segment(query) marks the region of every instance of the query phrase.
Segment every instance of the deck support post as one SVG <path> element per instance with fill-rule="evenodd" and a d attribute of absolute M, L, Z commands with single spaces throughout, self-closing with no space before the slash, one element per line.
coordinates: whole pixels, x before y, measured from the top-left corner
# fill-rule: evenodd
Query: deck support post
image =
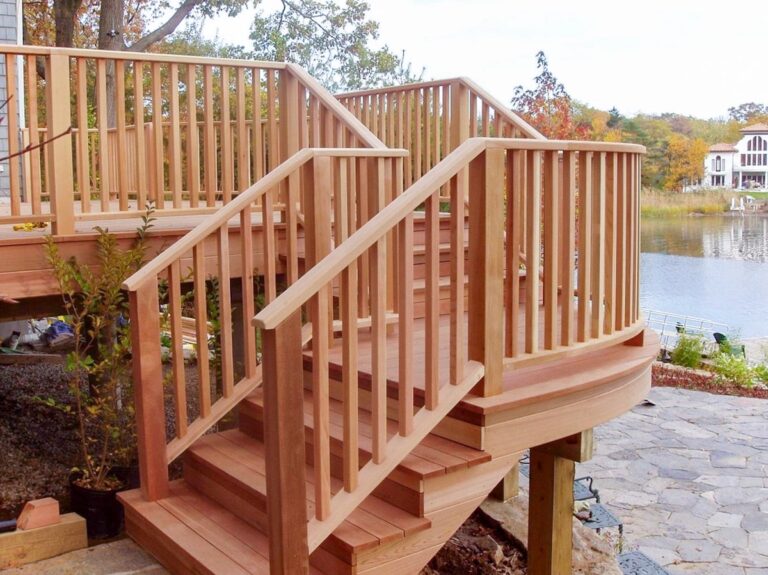
<path fill-rule="evenodd" d="M 530 499 L 528 525 L 528 571 L 530 575 L 566 575 L 572 572 L 573 522 L 573 482 L 575 478 L 575 461 L 584 461 L 591 458 L 593 442 L 591 429 L 578 434 L 532 448 L 530 458 Z"/>
<path fill-rule="evenodd" d="M 469 238 L 469 248 L 468 355 L 470 359 L 484 364 L 485 374 L 475 391 L 484 397 L 500 394 L 502 390 L 503 364 L 503 278 L 504 269 L 503 202 L 505 149 L 488 149 L 471 162 L 469 169 L 470 219 Z"/>
<path fill-rule="evenodd" d="M 298 310 L 276 328 L 264 331 L 264 436 L 265 441 L 268 529 L 271 575 L 294 575 L 308 572 L 308 559 L 309 555 L 307 532 L 305 458 L 303 406 L 303 369 L 301 355 L 301 314 Z"/>
<path fill-rule="evenodd" d="M 498 501 L 505 502 L 515 497 L 519 494 L 519 480 L 520 468 L 517 462 L 507 473 L 491 492 L 490 496 Z"/>
<path fill-rule="evenodd" d="M 72 162 L 72 136 L 68 134 L 57 138 L 71 129 L 70 74 L 69 54 L 52 53 L 48 58 L 46 92 L 47 106 L 48 138 L 58 137 L 47 145 L 51 162 L 49 170 L 51 212 L 56 216 L 52 224 L 52 234 L 57 235 L 74 234 L 74 178 Z"/>

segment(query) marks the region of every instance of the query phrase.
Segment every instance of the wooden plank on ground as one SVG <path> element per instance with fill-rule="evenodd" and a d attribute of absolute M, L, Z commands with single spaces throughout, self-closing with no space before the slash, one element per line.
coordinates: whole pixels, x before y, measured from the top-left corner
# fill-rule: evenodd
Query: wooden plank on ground
<path fill-rule="evenodd" d="M 0 534 L 0 569 L 5 569 L 31 563 L 56 556 L 64 553 L 87 547 L 86 520 L 74 513 L 62 515 L 60 523 L 27 531 L 19 530 L 10 533 Z"/>

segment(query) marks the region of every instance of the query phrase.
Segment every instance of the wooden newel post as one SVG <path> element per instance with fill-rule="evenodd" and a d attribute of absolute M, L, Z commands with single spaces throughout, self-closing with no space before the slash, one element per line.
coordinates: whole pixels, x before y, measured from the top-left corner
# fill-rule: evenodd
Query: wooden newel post
<path fill-rule="evenodd" d="M 290 575 L 308 572 L 308 555 L 305 474 L 305 445 L 303 409 L 303 372 L 301 350 L 301 329 L 300 312 L 297 311 L 276 328 L 264 331 L 264 422 L 268 526 L 270 558 L 270 574 Z"/>
<path fill-rule="evenodd" d="M 51 165 L 47 167 L 49 172 L 51 212 L 57 217 L 52 224 L 52 234 L 58 235 L 74 234 L 74 178 L 72 162 L 72 137 L 68 134 L 47 143 Z M 70 76 L 69 56 L 52 52 L 46 68 L 47 76 L 46 87 L 48 138 L 53 138 L 71 129 Z"/>
<path fill-rule="evenodd" d="M 137 290 L 129 292 L 130 314 L 130 323 L 132 343 L 132 358 L 139 465 L 142 494 L 146 500 L 151 501 L 163 498 L 168 495 L 168 466 L 166 454 L 166 427 L 164 403 L 162 365 L 160 343 L 155 334 L 160 333 L 158 306 L 158 289 L 155 281 L 148 281 Z"/>
<path fill-rule="evenodd" d="M 483 396 L 497 395 L 502 392 L 503 356 L 503 274 L 504 270 L 503 205 L 505 149 L 488 149 L 471 162 L 469 169 L 470 219 L 469 240 L 469 297 L 468 308 L 469 324 L 468 335 L 469 359 L 480 362 L 485 366 L 485 374 L 476 391 Z"/>

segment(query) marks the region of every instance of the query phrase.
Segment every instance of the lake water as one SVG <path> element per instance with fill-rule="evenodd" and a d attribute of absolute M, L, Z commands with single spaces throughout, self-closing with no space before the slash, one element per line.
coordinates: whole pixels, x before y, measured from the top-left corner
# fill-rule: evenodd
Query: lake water
<path fill-rule="evenodd" d="M 768 217 L 752 215 L 748 216 L 713 216 L 667 219 L 644 219 L 642 223 L 641 260 L 641 308 L 699 317 L 730 325 L 742 338 L 768 337 Z"/>

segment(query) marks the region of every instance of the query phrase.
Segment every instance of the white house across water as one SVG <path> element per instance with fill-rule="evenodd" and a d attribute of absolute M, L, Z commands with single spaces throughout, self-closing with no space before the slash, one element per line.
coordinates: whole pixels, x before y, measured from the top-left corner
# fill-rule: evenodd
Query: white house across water
<path fill-rule="evenodd" d="M 704 185 L 711 187 L 721 187 L 737 189 L 757 189 L 766 188 L 768 183 L 768 124 L 759 123 L 741 129 L 742 138 L 735 144 L 719 143 L 711 146 L 705 161 L 705 170 Z"/>

